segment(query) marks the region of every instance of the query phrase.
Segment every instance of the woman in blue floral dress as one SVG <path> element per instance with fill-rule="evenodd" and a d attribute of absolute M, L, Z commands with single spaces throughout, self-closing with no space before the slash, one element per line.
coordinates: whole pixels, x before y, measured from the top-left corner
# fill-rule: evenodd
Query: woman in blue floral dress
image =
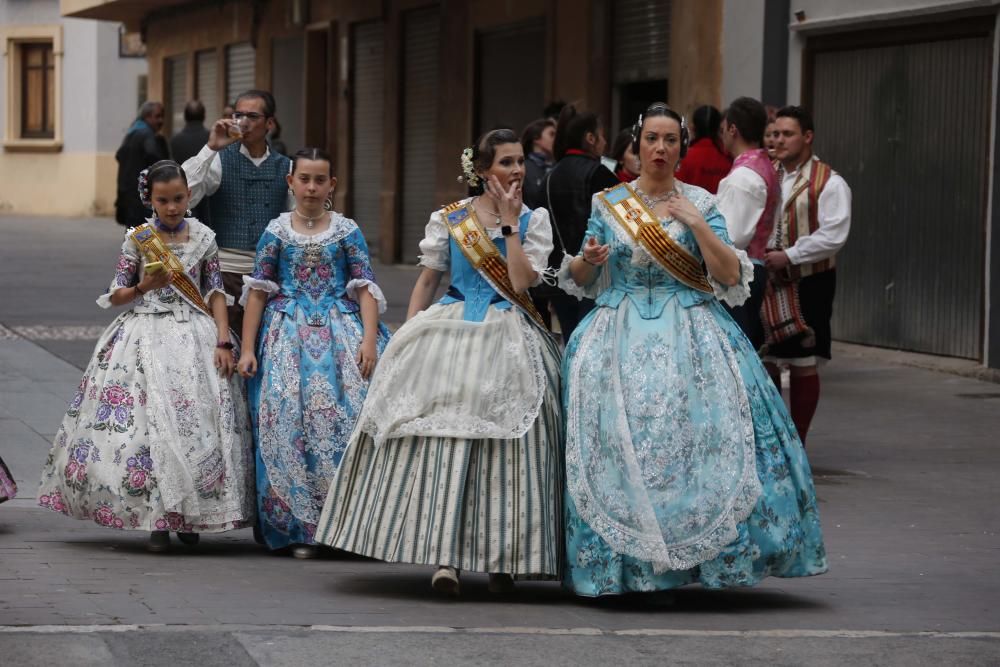
<path fill-rule="evenodd" d="M 253 274 L 244 278 L 243 350 L 238 369 L 248 380 L 248 393 L 256 446 L 259 528 L 269 549 L 292 547 L 293 556 L 306 559 L 316 555 L 314 535 L 330 482 L 337 469 L 365 397 L 369 378 L 390 334 L 378 319 L 387 304 L 375 281 L 366 243 L 356 222 L 323 208 L 336 184 L 328 154 L 318 149 L 303 149 L 293 157 L 293 172 L 287 176 L 298 206 L 271 222 L 259 241 Z"/>
<path fill-rule="evenodd" d="M 733 249 L 711 194 L 673 179 L 688 138 L 681 117 L 662 104 L 655 104 L 640 119 L 638 136 L 642 173 L 637 180 L 596 195 L 582 254 L 565 265 L 560 280 L 566 290 L 596 298 L 597 307 L 581 324 L 568 343 L 563 365 L 567 427 L 566 454 L 566 585 L 579 595 L 590 596 L 670 589 L 695 582 L 710 588 L 755 585 L 767 576 L 794 577 L 821 574 L 827 567 L 812 479 L 805 453 L 779 394 L 744 335 L 719 302 L 741 303 L 749 293 L 752 268 L 744 253 Z M 640 215 L 646 228 L 637 235 Z"/>
<path fill-rule="evenodd" d="M 149 551 L 169 550 L 169 531 L 176 531 L 184 544 L 196 543 L 199 532 L 218 532 L 251 526 L 254 516 L 251 438 L 242 381 L 232 373 L 235 364 L 214 232 L 194 218 L 184 218 L 190 193 L 183 170 L 174 162 L 164 161 L 152 165 L 139 193 L 146 203 L 151 200 L 156 213 L 145 232 L 128 230 L 110 289 L 96 301 L 102 307 L 130 305 L 102 334 L 59 429 L 45 466 L 37 498 L 42 507 L 116 529 L 151 531 Z M 183 268 L 183 275 L 162 270 L 154 272 L 136 240 L 160 238 Z M 211 315 L 199 308 L 198 300 L 209 307 Z M 191 287 L 188 293 L 176 287 L 183 283 Z"/>

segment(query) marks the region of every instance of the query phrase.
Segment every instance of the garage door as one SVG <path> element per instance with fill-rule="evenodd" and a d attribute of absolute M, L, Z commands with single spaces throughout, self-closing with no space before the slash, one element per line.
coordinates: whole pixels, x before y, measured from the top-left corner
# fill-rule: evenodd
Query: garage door
<path fill-rule="evenodd" d="M 986 200 L 992 36 L 972 25 L 969 34 L 936 26 L 935 31 L 950 38 L 816 51 L 812 57 L 812 105 L 817 128 L 815 152 L 845 177 L 853 192 L 852 234 L 838 259 L 838 292 L 835 304 L 834 336 L 841 340 L 959 357 L 980 358 L 982 353 Z"/>

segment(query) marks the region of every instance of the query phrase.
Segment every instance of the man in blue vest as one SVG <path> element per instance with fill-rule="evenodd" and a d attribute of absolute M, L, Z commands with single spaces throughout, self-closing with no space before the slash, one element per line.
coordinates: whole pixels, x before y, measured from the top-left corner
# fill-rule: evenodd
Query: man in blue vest
<path fill-rule="evenodd" d="M 225 290 L 238 300 L 243 288 L 242 276 L 252 272 L 257 243 L 269 222 L 295 205 L 286 181 L 292 164 L 289 158 L 269 149 L 267 134 L 274 129 L 275 105 L 273 96 L 269 92 L 250 89 L 236 98 L 232 117 L 220 119 L 214 123 L 207 143 L 198 154 L 182 163 L 192 195 L 190 205 L 195 207 L 203 198 L 207 198 L 211 218 L 210 223 L 215 232 Z M 243 311 L 237 304 L 229 308 L 230 327 L 237 333 L 241 332 Z"/>

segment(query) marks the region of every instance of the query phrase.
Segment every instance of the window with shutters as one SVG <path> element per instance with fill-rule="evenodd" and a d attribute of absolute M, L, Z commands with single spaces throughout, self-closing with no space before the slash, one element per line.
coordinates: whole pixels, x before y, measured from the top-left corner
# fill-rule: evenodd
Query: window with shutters
<path fill-rule="evenodd" d="M 61 26 L 11 26 L 0 29 L 0 39 L 5 47 L 6 63 L 6 88 L 4 92 L 6 111 L 4 134 L 4 147 L 8 150 L 59 150 L 61 146 L 60 109 L 61 49 Z"/>
<path fill-rule="evenodd" d="M 52 42 L 46 43 L 25 43 L 20 45 L 22 110 L 21 115 L 21 137 L 26 138 L 54 138 L 54 60 Z"/>

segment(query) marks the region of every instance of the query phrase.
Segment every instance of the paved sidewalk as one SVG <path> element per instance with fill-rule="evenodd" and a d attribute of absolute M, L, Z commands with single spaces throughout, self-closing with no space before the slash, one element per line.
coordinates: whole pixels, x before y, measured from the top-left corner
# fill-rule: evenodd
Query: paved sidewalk
<path fill-rule="evenodd" d="M 37 508 L 34 498 L 42 463 L 80 374 L 76 354 L 37 328 L 29 341 L 17 327 L 94 327 L 112 316 L 90 305 L 107 280 L 116 250 L 103 247 L 120 229 L 41 221 L 33 231 L 0 216 L 0 277 L 9 288 L 0 304 L 0 322 L 14 334 L 0 336 L 0 452 L 20 483 L 19 499 L 0 505 L 0 665 L 171 665 L 188 658 L 206 665 L 383 664 L 633 664 L 1000 665 L 1000 543 L 997 507 L 1000 500 L 1000 392 L 993 383 L 886 362 L 878 357 L 844 353 L 822 372 L 823 396 L 809 444 L 832 571 L 812 579 L 770 580 L 755 590 L 715 591 L 687 587 L 670 596 L 591 600 L 574 598 L 552 583 L 519 584 L 517 594 L 499 599 L 487 593 L 485 576 L 463 576 L 463 598 L 453 602 L 429 595 L 429 570 L 336 556 L 306 562 L 272 555 L 253 543 L 249 530 L 202 538 L 201 546 L 164 555 L 147 554 L 144 534 L 114 531 Z M 70 269 L 43 260 L 45 243 L 79 246 L 80 257 L 67 259 Z M 385 291 L 408 296 L 414 270 L 383 271 Z"/>
<path fill-rule="evenodd" d="M 987 664 L 1000 658 L 1000 634 L 954 635 L 1000 631 L 997 518 L 1000 414 L 995 385 L 917 369 L 848 361 L 831 364 L 824 376 L 824 394 L 810 448 L 832 572 L 812 579 L 770 580 L 757 589 L 721 592 L 684 588 L 667 607 L 639 597 L 597 602 L 572 598 L 554 584 L 522 584 L 514 597 L 498 600 L 486 593 L 484 576 L 464 578 L 465 595 L 456 603 L 429 596 L 427 568 L 386 565 L 341 557 L 302 562 L 271 555 L 253 543 L 248 531 L 205 537 L 200 547 L 167 555 L 147 555 L 142 534 L 112 531 L 34 507 L 34 486 L 64 406 L 78 379 L 78 369 L 25 340 L 0 341 L 0 448 L 22 487 L 19 500 L 0 506 L 0 626 L 86 626 L 86 645 L 103 644 L 119 663 L 143 641 L 170 642 L 166 626 L 187 626 L 192 638 L 226 636 L 256 661 L 290 642 L 301 651 L 356 647 L 396 642 L 383 628 L 413 629 L 432 625 L 442 637 L 412 639 L 442 647 L 478 646 L 484 651 L 520 628 L 576 629 L 609 639 L 603 642 L 548 634 L 530 640 L 547 645 L 545 655 L 594 657 L 619 653 L 617 647 L 656 647 L 664 657 L 717 631 L 744 632 L 761 651 L 781 645 L 790 665 L 813 650 L 831 658 L 846 650 L 871 658 L 905 645 L 887 664 L 925 664 L 960 655 L 964 664 Z M 0 656 L 15 646 L 62 646 L 79 640 L 0 632 Z M 146 624 L 154 627 L 139 638 L 89 632 L 89 625 Z M 732 637 L 711 642 L 716 657 L 748 644 Z M 620 632 L 673 630 L 678 639 L 648 633 L 623 645 Z M 312 626 L 357 626 L 356 636 L 324 634 Z M 493 628 L 458 639 L 440 629 Z M 878 631 L 863 641 L 852 640 L 855 631 Z M 273 632 L 245 631 L 248 626 L 273 626 Z M 946 633 L 909 641 L 918 632 Z"/>

